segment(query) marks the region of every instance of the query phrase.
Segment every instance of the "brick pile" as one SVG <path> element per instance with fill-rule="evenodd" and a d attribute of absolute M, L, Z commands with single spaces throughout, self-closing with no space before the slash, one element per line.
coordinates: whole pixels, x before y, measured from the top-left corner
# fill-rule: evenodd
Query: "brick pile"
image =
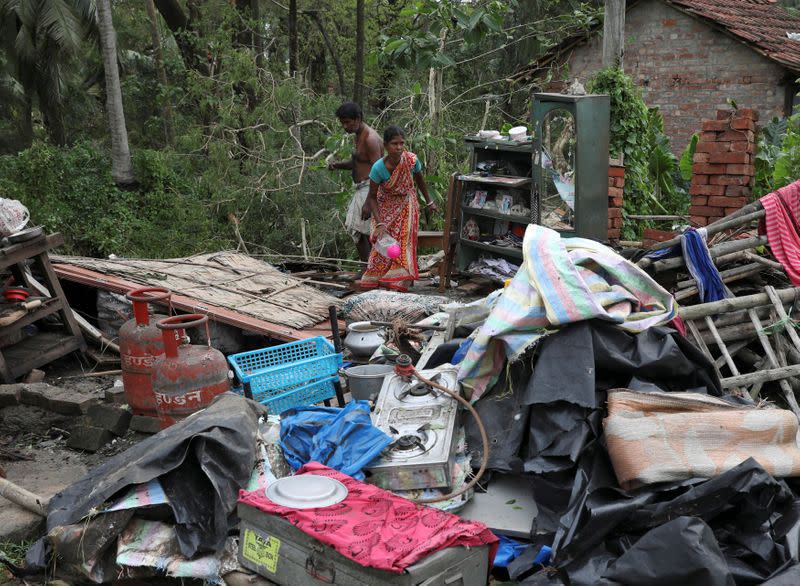
<path fill-rule="evenodd" d="M 693 225 L 704 226 L 737 210 L 750 202 L 752 193 L 751 185 L 755 174 L 754 162 L 756 121 L 759 115 L 753 109 L 741 109 L 735 110 L 717 110 L 717 120 L 708 120 L 704 122 L 693 160 L 690 194 L 691 198 L 689 212 Z"/>
<path fill-rule="evenodd" d="M 608 241 L 616 241 L 620 239 L 622 224 L 622 214 L 624 187 L 624 181 L 625 170 L 624 166 L 614 165 L 609 165 L 608 176 Z"/>

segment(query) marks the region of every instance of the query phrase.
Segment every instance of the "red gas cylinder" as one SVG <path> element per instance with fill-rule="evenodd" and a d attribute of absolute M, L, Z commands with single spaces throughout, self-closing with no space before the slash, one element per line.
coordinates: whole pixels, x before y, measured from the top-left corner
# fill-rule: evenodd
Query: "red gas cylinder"
<path fill-rule="evenodd" d="M 223 354 L 209 345 L 192 345 L 185 343 L 183 330 L 205 324 L 208 320 L 207 316 L 199 314 L 191 314 L 162 319 L 156 324 L 163 334 L 164 354 L 155 359 L 152 369 L 152 385 L 155 396 L 156 407 L 162 430 L 208 406 L 216 396 L 229 390 L 228 366 Z"/>
<path fill-rule="evenodd" d="M 125 397 L 134 414 L 152 417 L 156 417 L 156 406 L 151 383 L 151 373 L 154 357 L 164 353 L 162 335 L 154 322 L 167 316 L 154 313 L 152 324 L 148 312 L 148 302 L 168 300 L 172 292 L 165 288 L 151 287 L 133 290 L 126 294 L 126 298 L 132 301 L 134 318 L 125 323 L 120 329 L 119 338 L 123 380 Z"/>

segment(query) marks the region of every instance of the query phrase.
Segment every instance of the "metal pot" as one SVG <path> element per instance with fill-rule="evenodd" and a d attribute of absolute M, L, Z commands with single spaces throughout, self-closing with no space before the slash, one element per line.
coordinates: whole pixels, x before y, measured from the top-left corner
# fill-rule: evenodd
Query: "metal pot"
<path fill-rule="evenodd" d="M 382 327 L 373 325 L 368 321 L 351 323 L 347 328 L 347 334 L 343 342 L 344 346 L 355 356 L 362 356 L 367 357 L 371 356 L 380 345 L 384 343 L 385 339 L 384 331 Z"/>
<path fill-rule="evenodd" d="M 395 369 L 392 365 L 371 364 L 351 367 L 342 371 L 347 379 L 349 391 L 353 399 L 358 400 L 370 400 L 379 393 L 383 384 L 384 378 Z"/>

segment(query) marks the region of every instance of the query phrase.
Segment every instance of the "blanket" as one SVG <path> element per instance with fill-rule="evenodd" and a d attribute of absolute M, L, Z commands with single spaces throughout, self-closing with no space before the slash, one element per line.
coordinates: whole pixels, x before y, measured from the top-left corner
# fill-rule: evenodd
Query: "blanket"
<path fill-rule="evenodd" d="M 627 331 L 634 333 L 671 321 L 677 314 L 676 304 L 672 296 L 642 270 L 602 244 L 584 238 L 563 238 L 555 231 L 539 225 L 528 225 L 523 244 L 523 264 L 507 288 L 491 296 L 492 310 L 484 323 L 473 335 L 473 341 L 459 371 L 459 379 L 473 402 L 495 383 L 506 361 L 515 361 L 547 334 L 567 324 L 597 318 L 614 322 Z"/>

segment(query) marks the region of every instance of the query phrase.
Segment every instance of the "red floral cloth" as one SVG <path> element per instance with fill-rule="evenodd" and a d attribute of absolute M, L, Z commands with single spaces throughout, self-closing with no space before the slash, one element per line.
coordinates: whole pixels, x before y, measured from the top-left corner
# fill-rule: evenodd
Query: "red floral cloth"
<path fill-rule="evenodd" d="M 397 573 L 435 552 L 448 547 L 489 545 L 489 562 L 493 561 L 500 540 L 482 523 L 462 520 L 455 515 L 417 504 L 377 487 L 357 481 L 350 477 L 313 461 L 299 469 L 297 474 L 314 474 L 331 477 L 343 483 L 348 488 L 348 496 L 342 503 L 328 507 L 309 509 L 295 509 L 277 505 L 264 496 L 263 491 L 240 491 L 239 502 L 256 508 L 267 513 L 283 517 L 299 529 L 361 565 Z"/>

